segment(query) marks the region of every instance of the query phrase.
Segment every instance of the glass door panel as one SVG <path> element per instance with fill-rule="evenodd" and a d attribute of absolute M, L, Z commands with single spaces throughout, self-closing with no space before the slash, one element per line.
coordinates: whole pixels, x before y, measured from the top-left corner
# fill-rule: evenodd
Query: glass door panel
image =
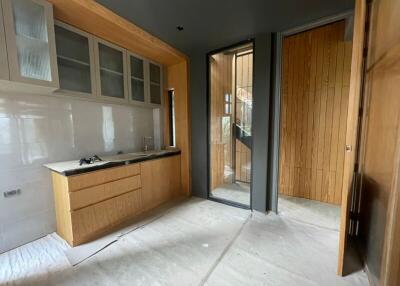
<path fill-rule="evenodd" d="M 92 92 L 92 67 L 90 53 L 90 46 L 88 37 L 79 34 L 57 25 L 55 28 L 56 41 L 57 59 L 60 84 L 61 89 L 91 94 Z"/>
<path fill-rule="evenodd" d="M 215 200 L 246 207 L 250 207 L 251 166 L 252 134 L 251 132 L 252 110 L 252 43 L 240 46 L 218 53 L 209 55 L 208 62 L 209 76 L 209 149 L 210 185 L 209 198 Z"/>
<path fill-rule="evenodd" d="M 153 104 L 161 104 L 161 70 L 160 66 L 151 63 L 149 64 L 150 74 L 150 102 Z"/>
<path fill-rule="evenodd" d="M 5 1 L 5 24 L 10 57 L 11 78 L 15 80 L 20 80 L 21 78 L 44 81 L 51 83 L 47 85 L 58 85 L 57 73 L 55 66 L 55 50 L 53 29 L 52 8 L 49 3 L 39 0 L 14 0 L 12 1 Z"/>
<path fill-rule="evenodd" d="M 131 96 L 131 100 L 142 102 L 145 102 L 145 89 L 144 66 L 144 62 L 143 60 L 133 56 L 130 56 L 130 70 Z"/>
<path fill-rule="evenodd" d="M 110 97 L 123 99 L 125 98 L 124 77 L 124 55 L 123 51 L 113 48 L 102 43 L 98 43 L 99 64 L 100 72 L 100 79 L 101 95 Z"/>

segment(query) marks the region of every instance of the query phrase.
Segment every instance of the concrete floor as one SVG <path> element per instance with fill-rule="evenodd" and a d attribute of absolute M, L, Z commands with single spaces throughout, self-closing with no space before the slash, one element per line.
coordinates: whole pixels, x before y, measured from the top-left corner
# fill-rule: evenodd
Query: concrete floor
<path fill-rule="evenodd" d="M 240 203 L 240 204 L 249 206 L 250 204 L 250 184 L 238 182 L 237 183 L 231 184 L 226 184 L 216 188 L 212 190 L 211 194 L 213 197 L 220 198 L 233 202 Z"/>
<path fill-rule="evenodd" d="M 279 195 L 278 204 L 278 211 L 279 215 L 295 220 L 317 226 L 339 231 L 340 223 L 340 206 L 325 203 L 311 200 L 287 196 Z"/>
<path fill-rule="evenodd" d="M 64 252 L 69 246 L 54 234 L 0 255 L 0 285 L 275 285 L 368 285 L 366 274 L 360 271 L 344 278 L 336 276 L 338 237 L 337 231 L 296 220 L 284 215 L 266 215 L 232 207 L 210 201 L 192 198 L 169 211 L 164 215 L 144 226 L 122 237 L 121 239 L 75 267 L 70 266 Z"/>

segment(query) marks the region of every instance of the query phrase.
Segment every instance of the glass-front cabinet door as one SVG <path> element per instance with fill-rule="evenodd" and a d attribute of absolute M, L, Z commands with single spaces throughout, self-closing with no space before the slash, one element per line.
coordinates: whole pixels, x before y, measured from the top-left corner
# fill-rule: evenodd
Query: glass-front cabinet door
<path fill-rule="evenodd" d="M 144 60 L 136 56 L 129 54 L 129 64 L 128 62 L 129 69 L 129 76 L 130 74 L 129 82 L 129 86 L 130 100 L 143 103 L 146 101 L 146 97 L 147 91 L 146 93 L 145 73 L 146 75 L 145 68 L 145 64 Z"/>
<path fill-rule="evenodd" d="M 150 103 L 153 104 L 161 105 L 162 90 L 161 87 L 161 67 L 158 65 L 153 63 L 149 63 L 150 86 Z"/>
<path fill-rule="evenodd" d="M 93 41 L 92 36 L 58 21 L 55 27 L 55 30 L 58 70 L 60 85 L 60 89 L 66 91 L 70 91 L 86 95 L 94 94 L 95 84 L 94 58 L 93 53 Z"/>
<path fill-rule="evenodd" d="M 52 5 L 46 1 L 40 0 L 2 0 L 5 29 L 7 42 L 10 73 L 11 80 L 58 88 L 59 85 L 58 78 L 54 33 L 54 25 Z"/>
<path fill-rule="evenodd" d="M 98 40 L 96 44 L 96 58 L 98 62 L 97 67 L 97 73 L 99 86 L 100 96 L 116 99 L 123 100 L 126 98 L 127 91 L 126 76 L 126 66 L 125 62 L 126 56 L 126 50 L 123 49 L 111 44 L 104 41 Z"/>
<path fill-rule="evenodd" d="M 8 62 L 6 44 L 6 36 L 5 38 L 3 15 L 1 1 L 0 3 L 0 79 L 4 79 L 8 80 L 9 78 L 9 73 Z"/>

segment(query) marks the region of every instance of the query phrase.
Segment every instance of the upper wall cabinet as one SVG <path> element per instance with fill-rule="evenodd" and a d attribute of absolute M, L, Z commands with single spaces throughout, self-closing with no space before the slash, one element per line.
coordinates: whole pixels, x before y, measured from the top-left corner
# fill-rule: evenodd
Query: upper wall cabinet
<path fill-rule="evenodd" d="M 8 60 L 7 57 L 6 41 L 5 34 L 3 21 L 2 6 L 0 1 L 0 79 L 4 79 L 8 80 L 9 78 Z"/>
<path fill-rule="evenodd" d="M 157 64 L 149 62 L 149 68 L 150 88 L 150 103 L 159 105 L 163 102 L 161 100 L 162 98 L 162 91 L 161 84 L 162 80 L 161 73 L 161 68 L 162 67 Z"/>
<path fill-rule="evenodd" d="M 96 40 L 95 48 L 96 60 L 96 71 L 99 94 L 104 97 L 120 100 L 125 100 L 127 92 L 127 83 L 126 78 L 127 74 L 126 61 L 126 52 L 124 49 L 101 40 Z"/>
<path fill-rule="evenodd" d="M 4 22 L 7 44 L 8 60 L 11 80 L 58 88 L 59 86 L 56 58 L 56 52 L 54 34 L 54 26 L 52 5 L 43 0 L 2 0 Z"/>
<path fill-rule="evenodd" d="M 147 77 L 145 76 L 146 72 L 145 67 L 145 63 L 143 59 L 135 55 L 129 53 L 128 58 L 128 73 L 130 77 L 128 81 L 129 89 L 129 97 L 131 101 L 141 102 L 142 103 L 146 102 L 147 87 L 146 79 Z"/>
<path fill-rule="evenodd" d="M 65 24 L 57 21 L 55 28 L 55 32 L 58 70 L 60 85 L 60 89 L 66 91 L 70 91 L 85 95 L 95 94 L 95 72 L 93 39 L 90 35 Z"/>

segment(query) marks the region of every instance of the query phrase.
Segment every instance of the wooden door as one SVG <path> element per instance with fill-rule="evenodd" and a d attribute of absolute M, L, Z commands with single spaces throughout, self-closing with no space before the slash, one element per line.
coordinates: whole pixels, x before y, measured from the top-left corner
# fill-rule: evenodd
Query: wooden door
<path fill-rule="evenodd" d="M 351 191 L 353 184 L 356 158 L 358 126 L 361 90 L 363 75 L 363 59 L 366 15 L 367 7 L 366 0 L 356 0 L 354 19 L 352 57 L 350 81 L 350 86 L 346 135 L 346 146 L 341 147 L 346 150 L 345 156 L 344 171 L 342 189 L 341 218 L 338 263 L 338 275 L 344 275 L 346 247 L 349 223 L 349 210 Z"/>
<path fill-rule="evenodd" d="M 368 52 L 365 73 L 364 95 L 365 101 L 364 110 L 363 135 L 361 139 L 361 153 L 359 164 L 361 166 L 362 182 L 361 188 L 362 194 L 358 240 L 362 246 L 364 262 L 371 285 L 400 286 L 400 247 L 399 243 L 400 229 L 400 203 L 399 182 L 400 148 L 400 44 L 400 0 L 372 0 L 370 4 L 368 35 Z"/>
<path fill-rule="evenodd" d="M 282 100 L 281 107 L 279 193 L 288 196 L 298 197 L 340 205 L 344 160 L 344 150 L 350 77 L 352 42 L 345 39 L 345 19 L 283 38 L 283 47 Z"/>

